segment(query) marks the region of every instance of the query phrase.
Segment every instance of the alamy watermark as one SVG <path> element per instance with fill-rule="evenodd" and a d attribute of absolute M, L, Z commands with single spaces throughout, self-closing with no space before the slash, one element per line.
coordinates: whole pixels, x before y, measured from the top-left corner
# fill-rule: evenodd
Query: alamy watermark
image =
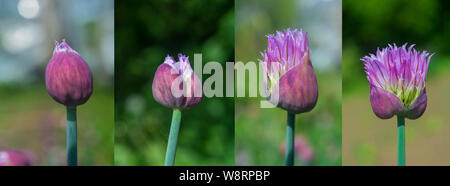
<path fill-rule="evenodd" d="M 248 97 L 267 97 L 271 101 L 263 100 L 260 101 L 260 108 L 273 108 L 278 104 L 279 96 L 278 79 L 279 81 L 279 73 L 268 73 L 271 75 L 266 75 L 268 71 L 273 72 L 279 72 L 281 68 L 272 62 L 270 66 L 265 62 L 256 62 L 250 61 L 244 64 L 242 61 L 234 62 L 225 62 L 225 77 L 223 67 L 221 63 L 215 61 L 211 61 L 203 65 L 202 54 L 194 54 L 194 62 L 192 66 L 194 71 L 189 71 L 184 74 L 177 77 L 172 83 L 171 90 L 174 97 L 178 97 L 182 96 L 189 97 L 198 97 L 202 95 L 209 97 L 246 97 L 246 73 L 249 80 L 248 89 Z M 203 74 L 212 74 L 204 82 L 201 89 L 194 88 L 192 92 L 192 82 L 191 73 L 195 73 L 199 80 L 197 83 L 201 83 L 203 79 Z"/>

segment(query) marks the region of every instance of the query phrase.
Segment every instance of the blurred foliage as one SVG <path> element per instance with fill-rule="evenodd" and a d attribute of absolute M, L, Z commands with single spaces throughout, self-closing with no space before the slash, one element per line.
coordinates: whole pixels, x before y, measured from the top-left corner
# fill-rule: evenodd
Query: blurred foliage
<path fill-rule="evenodd" d="M 426 50 L 435 54 L 431 60 L 426 84 L 428 100 L 427 109 L 423 116 L 416 120 L 406 120 L 406 165 L 450 165 L 450 151 L 443 147 L 450 145 L 450 139 L 445 131 L 450 130 L 450 126 L 444 125 L 444 121 L 450 120 L 450 116 L 446 113 L 450 100 L 448 100 L 450 79 L 448 75 L 450 68 L 450 49 L 448 45 L 450 41 L 450 18 L 450 1 L 440 0 L 367 0 L 363 1 L 355 0 L 344 0 L 342 5 L 343 9 L 343 137 L 343 165 L 396 165 L 396 117 L 386 120 L 381 120 L 374 115 L 371 108 L 369 98 L 369 88 L 364 70 L 363 63 L 360 58 L 374 52 L 379 48 L 385 48 L 390 42 L 401 46 L 405 43 L 416 44 L 416 50 Z"/>
<path fill-rule="evenodd" d="M 333 10 L 340 9 L 340 1 L 327 1 L 305 0 L 300 1 L 286 0 L 276 1 L 236 0 L 236 62 L 241 61 L 245 63 L 253 63 L 260 59 L 259 52 L 267 48 L 267 40 L 265 35 L 272 34 L 277 30 L 300 28 L 307 32 L 311 32 L 316 28 L 317 24 L 312 17 L 322 21 L 320 25 L 325 32 L 314 32 L 308 35 L 314 68 L 324 61 L 318 60 L 322 56 L 332 58 L 334 63 L 322 68 L 315 68 L 319 90 L 319 96 L 317 106 L 310 112 L 296 115 L 296 136 L 303 136 L 313 150 L 314 156 L 312 161 L 308 162 L 303 161 L 296 155 L 296 165 L 341 165 L 341 79 L 340 58 L 335 57 L 332 52 L 340 53 L 339 38 L 332 36 L 339 35 L 334 30 L 340 30 L 340 13 L 336 11 L 337 15 L 333 14 Z M 235 101 L 236 145 L 236 165 L 284 165 L 285 157 L 281 149 L 286 137 L 286 111 L 278 108 L 269 109 L 260 107 L 260 101 L 266 99 L 261 97 L 255 98 L 242 98 L 238 97 Z M 330 52 L 325 52 L 331 42 L 337 50 Z M 317 37 L 332 38 L 326 43 L 321 43 Z M 249 79 L 246 72 L 246 94 L 248 97 Z M 329 12 L 323 15 L 322 12 Z"/>
<path fill-rule="evenodd" d="M 152 95 L 152 81 L 157 68 L 162 63 L 167 55 L 176 56 L 179 52 L 188 55 L 192 66 L 194 53 L 201 53 L 203 57 L 203 64 L 210 61 L 217 61 L 224 65 L 228 61 L 234 61 L 234 1 L 224 0 L 207 1 L 199 0 L 182 1 L 168 0 L 162 0 L 148 1 L 134 0 L 132 1 L 116 1 L 115 57 L 116 61 L 115 81 L 116 85 L 115 94 L 116 111 L 115 142 L 115 157 L 116 165 L 163 165 L 170 125 L 172 110 L 161 105 L 155 101 Z M 178 142 L 175 165 L 234 165 L 234 98 L 203 98 L 199 105 L 191 109 L 182 111 L 181 126 Z M 203 74 L 203 81 L 211 75 Z"/>

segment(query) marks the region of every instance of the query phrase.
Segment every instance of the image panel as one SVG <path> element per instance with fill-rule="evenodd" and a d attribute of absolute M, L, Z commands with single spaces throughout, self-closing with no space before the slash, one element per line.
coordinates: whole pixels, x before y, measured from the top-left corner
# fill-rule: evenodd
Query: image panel
<path fill-rule="evenodd" d="M 448 22 L 450 17 L 449 2 L 437 0 L 421 0 L 413 1 L 401 0 L 385 1 L 369 0 L 365 1 L 351 0 L 343 0 L 343 11 L 343 165 L 450 165 L 450 138 L 447 132 L 450 128 L 445 121 L 450 119 L 447 108 L 450 103 L 449 94 L 450 50 L 448 46 L 450 30 Z"/>
<path fill-rule="evenodd" d="M 234 2 L 227 0 L 208 1 L 198 0 L 185 1 L 165 0 L 146 1 L 134 0 L 132 1 L 116 1 L 115 31 L 116 85 L 115 93 L 116 109 L 115 142 L 115 165 L 122 165 L 234 165 L 234 98 L 217 95 L 211 95 L 211 91 L 202 93 L 202 90 L 211 89 L 224 91 L 219 82 L 211 84 L 210 77 L 216 77 L 222 79 L 225 86 L 225 62 L 234 61 Z M 181 89 L 190 95 L 178 95 L 171 91 L 173 83 L 176 90 Z M 200 96 L 196 95 L 196 91 L 200 91 Z"/>
<path fill-rule="evenodd" d="M 114 147 L 114 54 L 114 4 L 113 0 L 98 1 L 84 0 L 69 0 L 63 1 L 41 0 L 0 1 L 0 4 L 0 91 L 0 165 L 49 165 L 53 166 L 66 165 L 114 165 Z"/>
<path fill-rule="evenodd" d="M 235 150 L 235 165 L 263 165 L 267 166 L 282 165 L 341 165 L 341 29 L 341 0 L 282 0 L 278 1 L 260 0 L 236 0 L 235 28 L 236 80 L 235 129 L 236 133 Z M 271 100 L 278 95 L 278 102 Z"/>

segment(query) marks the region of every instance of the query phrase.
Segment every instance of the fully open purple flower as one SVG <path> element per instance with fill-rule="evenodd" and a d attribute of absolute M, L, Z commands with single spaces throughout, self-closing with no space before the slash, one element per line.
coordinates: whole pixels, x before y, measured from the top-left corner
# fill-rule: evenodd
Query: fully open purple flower
<path fill-rule="evenodd" d="M 430 60 L 433 55 L 431 55 L 425 51 L 421 52 L 415 50 L 413 45 L 406 49 L 407 43 L 401 47 L 397 47 L 395 44 L 381 50 L 377 50 L 376 55 L 371 54 L 360 59 L 365 62 L 365 68 L 370 88 L 370 99 L 373 111 L 379 118 L 388 119 L 395 115 L 398 115 L 413 119 L 419 118 L 425 111 L 427 104 L 427 97 L 425 87 L 425 81 Z"/>
<path fill-rule="evenodd" d="M 0 166 L 30 166 L 31 164 L 29 158 L 23 153 L 18 151 L 10 150 L 6 150 L 4 151 L 0 151 Z"/>
<path fill-rule="evenodd" d="M 270 102 L 279 107 L 291 113 L 295 114 L 307 112 L 313 109 L 316 104 L 318 97 L 318 87 L 315 73 L 310 59 L 307 33 L 303 33 L 302 30 L 298 31 L 297 29 L 293 30 L 288 29 L 282 32 L 277 31 L 277 35 L 268 35 L 268 48 L 261 53 L 263 59 L 260 62 L 263 68 L 263 72 L 265 77 L 263 81 L 266 93 Z"/>
<path fill-rule="evenodd" d="M 156 101 L 165 106 L 172 108 L 182 109 L 186 109 L 191 108 L 195 106 L 201 101 L 202 97 L 202 87 L 201 82 L 195 74 L 192 69 L 189 62 L 188 57 L 187 57 L 179 53 L 178 57 L 179 61 L 177 63 L 172 56 L 167 56 L 163 64 L 160 65 L 157 70 L 153 81 L 152 88 L 153 95 Z"/>
<path fill-rule="evenodd" d="M 93 89 L 93 80 L 91 71 L 88 65 L 76 51 L 74 50 L 63 40 L 60 44 L 55 40 L 55 47 L 52 58 L 50 60 L 47 66 L 45 75 L 47 91 L 54 100 L 69 107 L 75 107 L 85 103 L 91 96 Z"/>

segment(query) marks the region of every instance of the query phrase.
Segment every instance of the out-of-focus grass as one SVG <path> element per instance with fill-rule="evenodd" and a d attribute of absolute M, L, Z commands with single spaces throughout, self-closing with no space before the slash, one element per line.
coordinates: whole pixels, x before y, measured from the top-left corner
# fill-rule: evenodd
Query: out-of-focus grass
<path fill-rule="evenodd" d="M 32 159 L 33 165 L 65 165 L 66 160 L 65 155 L 65 137 L 66 107 L 54 101 L 48 94 L 43 84 L 29 87 L 5 86 L 0 87 L 0 95 L 1 99 L 0 110 L 0 149 L 11 149 L 23 151 L 30 155 Z M 114 158 L 113 152 L 114 138 L 114 105 L 112 88 L 101 87 L 100 85 L 94 85 L 94 92 L 89 101 L 85 104 L 78 107 L 78 145 L 79 165 L 112 165 Z"/>

